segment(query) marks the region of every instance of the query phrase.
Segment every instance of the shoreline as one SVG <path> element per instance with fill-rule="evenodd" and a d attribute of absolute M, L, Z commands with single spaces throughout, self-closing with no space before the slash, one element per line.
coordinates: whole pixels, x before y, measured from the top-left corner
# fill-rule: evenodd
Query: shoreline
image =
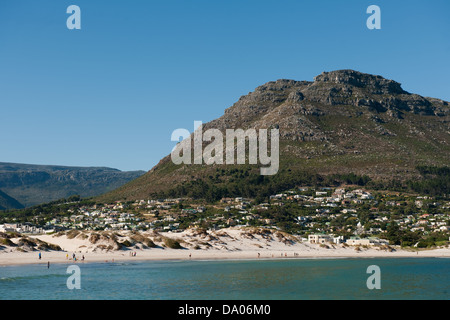
<path fill-rule="evenodd" d="M 56 264 L 64 264 L 105 263 L 161 261 L 171 262 L 184 261 L 259 261 L 303 259 L 307 260 L 314 259 L 373 259 L 420 258 L 450 258 L 450 249 L 438 249 L 419 251 L 419 253 L 410 252 L 405 250 L 400 250 L 393 252 L 385 252 L 374 249 L 367 249 L 361 252 L 357 252 L 351 249 L 345 255 L 341 252 L 321 252 L 317 254 L 295 254 L 297 250 L 286 250 L 285 252 L 275 251 L 259 251 L 260 255 L 258 258 L 258 251 L 237 251 L 233 252 L 223 251 L 205 251 L 184 249 L 147 249 L 137 251 L 136 256 L 130 256 L 128 251 L 119 251 L 104 253 L 76 253 L 77 260 L 67 259 L 65 255 L 72 253 L 65 251 L 40 251 L 43 257 L 39 260 L 38 255 L 39 251 L 31 252 L 22 252 L 0 253 L 0 267 L 9 266 L 39 265 Z M 79 258 L 83 255 L 86 257 L 84 261 Z M 154 252 L 157 250 L 161 252 Z"/>
<path fill-rule="evenodd" d="M 12 246 L 4 247 L 0 252 L 0 266 L 55 263 L 72 264 L 96 262 L 150 261 L 229 260 L 311 259 L 366 258 L 432 258 L 443 257 L 450 258 L 450 248 L 422 249 L 403 249 L 398 246 L 354 246 L 338 244 L 321 245 L 304 242 L 293 236 L 277 231 L 254 228 L 230 228 L 217 231 L 208 231 L 193 229 L 180 233 L 159 233 L 149 232 L 135 233 L 125 232 L 121 233 L 73 232 L 55 235 L 40 235 L 29 238 L 28 244 L 33 241 L 59 247 L 59 251 L 47 249 L 38 250 L 37 242 L 34 248 L 28 245 L 26 251 L 19 250 L 21 242 L 20 238 L 11 238 Z M 77 261 L 71 260 L 74 253 Z M 120 244 L 128 243 L 126 247 Z"/>

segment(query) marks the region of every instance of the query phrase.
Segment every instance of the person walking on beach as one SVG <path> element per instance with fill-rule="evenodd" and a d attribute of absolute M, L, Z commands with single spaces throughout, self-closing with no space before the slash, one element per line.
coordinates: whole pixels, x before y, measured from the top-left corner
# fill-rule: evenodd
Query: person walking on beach
<path fill-rule="evenodd" d="M 41 260 L 41 252 L 39 252 L 39 260 Z"/>

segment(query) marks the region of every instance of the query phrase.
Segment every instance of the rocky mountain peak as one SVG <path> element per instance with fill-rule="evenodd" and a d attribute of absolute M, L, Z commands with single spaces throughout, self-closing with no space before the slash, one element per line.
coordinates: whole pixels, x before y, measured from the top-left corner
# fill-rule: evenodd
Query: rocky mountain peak
<path fill-rule="evenodd" d="M 371 93 L 376 94 L 403 94 L 408 93 L 401 88 L 401 84 L 395 81 L 386 79 L 381 76 L 362 73 L 357 71 L 346 69 L 348 70 L 340 70 L 328 72 L 324 72 L 314 78 L 315 83 L 333 83 L 340 84 L 349 85 L 361 88 L 366 88 L 370 89 Z"/>
<path fill-rule="evenodd" d="M 203 130 L 217 129 L 224 133 L 226 129 L 279 129 L 280 145 L 280 170 L 275 178 L 279 181 L 290 183 L 306 175 L 317 174 L 323 177 L 336 174 L 350 174 L 365 175 L 375 180 L 404 180 L 418 177 L 416 167 L 420 165 L 441 167 L 449 163 L 450 146 L 449 131 L 450 112 L 449 103 L 440 99 L 423 97 L 403 90 L 398 82 L 375 75 L 366 74 L 352 70 L 338 70 L 320 74 L 312 81 L 301 81 L 281 79 L 264 83 L 251 92 L 240 97 L 221 117 L 204 124 Z M 207 181 L 215 186 L 228 188 L 230 182 L 237 185 L 242 184 L 244 174 L 238 178 L 233 169 L 259 173 L 260 167 L 237 167 L 222 165 L 191 165 L 176 166 L 168 155 L 148 173 L 123 187 L 107 194 L 102 198 L 114 201 L 121 199 L 144 199 L 157 192 L 190 189 L 189 181 Z M 255 186 L 256 182 L 246 184 Z"/>

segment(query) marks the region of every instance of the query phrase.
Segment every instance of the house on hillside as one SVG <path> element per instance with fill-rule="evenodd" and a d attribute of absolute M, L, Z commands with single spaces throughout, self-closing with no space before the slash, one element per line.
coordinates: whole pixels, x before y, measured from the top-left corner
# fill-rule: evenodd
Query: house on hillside
<path fill-rule="evenodd" d="M 349 239 L 347 239 L 345 243 L 349 245 L 354 245 L 352 246 L 360 245 L 373 246 L 388 245 L 389 241 L 384 239 L 380 239 L 375 237 L 364 238 L 356 237 L 352 237 Z"/>
<path fill-rule="evenodd" d="M 313 234 L 308 236 L 308 242 L 312 244 L 323 244 L 327 242 L 333 242 L 333 236 L 325 234 Z"/>
<path fill-rule="evenodd" d="M 339 236 L 335 237 L 333 235 L 321 234 L 314 234 L 308 236 L 308 242 L 312 244 L 319 244 L 332 243 L 337 244 L 342 243 L 344 242 L 344 238 L 343 236 Z"/>

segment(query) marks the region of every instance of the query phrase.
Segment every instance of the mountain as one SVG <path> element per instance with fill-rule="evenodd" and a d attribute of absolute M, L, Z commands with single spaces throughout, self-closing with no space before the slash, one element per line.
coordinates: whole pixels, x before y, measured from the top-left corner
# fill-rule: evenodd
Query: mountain
<path fill-rule="evenodd" d="M 0 189 L 0 211 L 3 210 L 20 209 L 24 207 L 24 206 L 15 199 L 11 197 L 2 191 Z"/>
<path fill-rule="evenodd" d="M 103 201 L 145 199 L 152 195 L 161 194 L 176 196 L 186 194 L 192 196 L 211 195 L 215 198 L 223 195 L 243 194 L 256 196 L 262 189 L 265 194 L 298 184 L 333 182 L 354 182 L 363 184 L 368 181 L 384 183 L 401 183 L 407 181 L 418 181 L 424 177 L 420 168 L 449 166 L 450 160 L 450 148 L 449 103 L 440 99 L 425 97 L 404 91 L 400 83 L 375 75 L 367 74 L 352 70 L 339 70 L 320 74 L 311 81 L 280 80 L 268 82 L 242 97 L 219 118 L 203 125 L 203 131 L 214 127 L 224 133 L 226 129 L 263 129 L 278 128 L 280 135 L 280 165 L 278 173 L 272 177 L 259 175 L 259 165 L 176 165 L 172 163 L 170 155 L 162 159 L 152 170 L 135 180 L 99 198 Z"/>
<path fill-rule="evenodd" d="M 16 163 L 0 163 L 0 189 L 19 202 L 26 207 L 68 197 L 72 195 L 79 195 L 83 197 L 97 196 L 106 192 L 113 190 L 130 181 L 135 179 L 145 173 L 144 171 L 135 171 L 125 172 L 115 169 L 103 167 L 76 167 L 44 165 L 18 164 Z"/>

